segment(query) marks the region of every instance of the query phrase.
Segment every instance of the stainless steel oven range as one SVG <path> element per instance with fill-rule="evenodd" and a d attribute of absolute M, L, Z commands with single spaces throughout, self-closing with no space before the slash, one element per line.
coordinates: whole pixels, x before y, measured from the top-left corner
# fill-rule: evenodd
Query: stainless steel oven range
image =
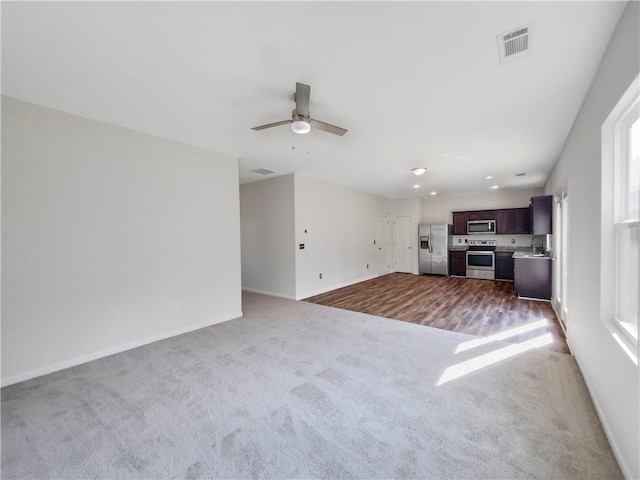
<path fill-rule="evenodd" d="M 487 279 L 495 280 L 495 258 L 496 240 L 469 240 L 468 245 L 468 249 L 466 253 L 466 277 L 470 278 Z"/>

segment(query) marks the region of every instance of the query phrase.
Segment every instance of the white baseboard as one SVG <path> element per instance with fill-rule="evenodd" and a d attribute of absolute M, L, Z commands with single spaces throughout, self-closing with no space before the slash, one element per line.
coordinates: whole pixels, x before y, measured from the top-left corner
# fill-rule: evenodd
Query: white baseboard
<path fill-rule="evenodd" d="M 552 309 L 553 309 L 555 313 L 562 330 L 567 338 L 567 343 L 568 341 L 568 337 L 565 323 L 564 323 L 558 310 L 556 300 L 555 302 L 552 298 L 551 303 Z"/>
<path fill-rule="evenodd" d="M 321 289 L 296 296 L 295 300 L 300 300 L 331 291 L 337 289 L 352 285 L 358 283 L 378 277 L 378 274 L 372 274 L 361 278 L 346 282 L 329 286 Z"/>
<path fill-rule="evenodd" d="M 62 370 L 105 357 L 126 351 L 135 348 L 206 327 L 227 321 L 239 318 L 243 316 L 242 312 L 227 315 L 199 324 L 156 335 L 125 344 L 103 350 L 86 355 L 70 359 L 48 366 L 32 370 L 6 378 L 1 380 L 1 386 L 3 387 Z"/>
<path fill-rule="evenodd" d="M 293 296 L 279 293 L 275 292 L 261 290 L 257 289 L 247 288 L 243 287 L 242 290 L 248 292 L 262 294 L 291 300 L 295 300 L 297 299 Z"/>
<path fill-rule="evenodd" d="M 592 392 L 589 377 L 581 367 L 579 357 L 574 355 L 578 368 L 584 380 L 591 399 L 610 445 L 613 453 L 616 459 L 625 479 L 633 479 L 631 468 L 626 463 L 621 453 L 615 438 L 612 433 L 602 409 L 598 401 Z"/>

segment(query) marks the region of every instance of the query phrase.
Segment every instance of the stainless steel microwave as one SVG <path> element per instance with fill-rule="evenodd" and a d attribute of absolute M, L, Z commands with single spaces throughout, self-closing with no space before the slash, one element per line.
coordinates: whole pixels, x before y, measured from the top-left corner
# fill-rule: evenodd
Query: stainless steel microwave
<path fill-rule="evenodd" d="M 495 220 L 479 220 L 475 221 L 467 221 L 467 234 L 495 234 Z"/>

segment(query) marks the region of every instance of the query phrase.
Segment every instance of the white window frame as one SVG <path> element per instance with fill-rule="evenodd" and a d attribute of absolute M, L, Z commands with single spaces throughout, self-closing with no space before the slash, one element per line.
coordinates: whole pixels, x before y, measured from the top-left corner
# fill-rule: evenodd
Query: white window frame
<path fill-rule="evenodd" d="M 622 321 L 616 318 L 616 283 L 617 275 L 616 266 L 618 261 L 616 248 L 617 240 L 626 229 L 638 229 L 639 221 L 625 221 L 620 189 L 626 181 L 624 166 L 628 157 L 626 133 L 640 112 L 640 74 L 632 83 L 611 113 L 602 125 L 602 168 L 601 199 L 602 203 L 601 232 L 601 319 L 614 339 L 637 366 L 639 357 L 638 330 L 631 329 Z M 628 190 L 624 184 L 624 191 Z"/>

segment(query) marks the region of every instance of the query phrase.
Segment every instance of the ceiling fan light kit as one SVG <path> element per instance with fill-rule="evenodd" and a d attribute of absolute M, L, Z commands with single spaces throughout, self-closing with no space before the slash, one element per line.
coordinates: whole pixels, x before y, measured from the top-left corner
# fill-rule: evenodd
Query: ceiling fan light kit
<path fill-rule="evenodd" d="M 301 134 L 305 134 L 309 132 L 312 126 L 316 129 L 342 136 L 349 130 L 311 118 L 310 117 L 309 108 L 310 86 L 299 83 L 296 83 L 296 90 L 294 96 L 296 106 L 292 113 L 292 118 L 289 120 L 285 120 L 255 127 L 252 127 L 252 130 L 261 130 L 287 124 L 291 124 L 291 129 L 294 133 Z"/>
<path fill-rule="evenodd" d="M 298 119 L 293 121 L 292 120 L 291 128 L 292 132 L 298 134 L 305 134 L 309 132 L 310 132 L 311 128 L 310 124 L 307 121 Z"/>

